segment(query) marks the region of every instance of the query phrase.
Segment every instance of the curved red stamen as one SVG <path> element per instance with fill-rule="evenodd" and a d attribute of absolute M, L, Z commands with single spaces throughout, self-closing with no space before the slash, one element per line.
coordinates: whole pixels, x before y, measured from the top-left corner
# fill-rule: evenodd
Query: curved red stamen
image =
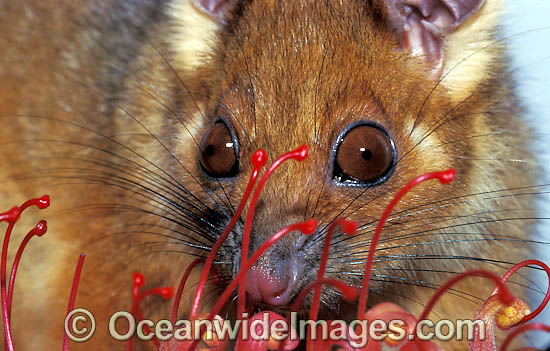
<path fill-rule="evenodd" d="M 22 212 L 27 208 L 31 206 L 35 206 L 39 209 L 44 209 L 50 206 L 50 199 L 49 195 L 44 195 L 39 198 L 37 198 L 31 199 L 25 202 L 20 206 L 21 212 Z"/>
<path fill-rule="evenodd" d="M 311 219 L 305 222 L 296 223 L 283 228 L 274 234 L 255 252 L 241 269 L 234 279 L 223 292 L 219 298 L 218 301 L 211 311 L 206 319 L 212 321 L 214 317 L 228 300 L 236 287 L 243 282 L 247 271 L 253 266 L 263 253 L 269 249 L 272 245 L 290 233 L 295 231 L 299 231 L 306 235 L 311 235 L 315 230 L 317 226 L 317 220 Z M 199 340 L 194 340 L 191 344 L 188 350 L 194 350 L 198 344 Z"/>
<path fill-rule="evenodd" d="M 142 273 L 136 272 L 133 275 L 133 283 L 132 296 L 135 301 L 138 297 L 140 288 L 145 284 L 145 278 Z"/>
<path fill-rule="evenodd" d="M 399 191 L 385 209 L 379 221 L 371 241 L 368 257 L 365 263 L 365 269 L 361 291 L 358 306 L 357 319 L 361 319 L 361 317 L 366 311 L 366 307 L 368 295 L 370 278 L 374 256 L 383 226 L 395 206 L 401 199 L 405 195 L 414 187 L 425 181 L 432 179 L 438 179 L 441 184 L 449 184 L 454 178 L 456 174 L 456 170 L 452 169 L 439 172 L 433 172 L 422 175 L 412 180 Z"/>
<path fill-rule="evenodd" d="M 511 332 L 507 336 L 503 342 L 500 351 L 507 351 L 509 346 L 515 338 L 519 335 L 532 330 L 544 331 L 550 333 L 550 325 L 545 325 L 541 323 L 533 323 L 531 324 L 523 325 L 516 328 Z"/>
<path fill-rule="evenodd" d="M 73 280 L 68 306 L 67 313 L 70 313 L 74 308 L 76 296 L 77 291 L 84 262 L 85 258 L 85 254 L 81 253 L 78 260 Z M 68 335 L 64 332 L 63 347 L 63 351 L 69 351 L 69 340 Z"/>
<path fill-rule="evenodd" d="M 140 296 L 140 300 L 141 300 L 146 297 L 153 295 L 157 295 L 166 300 L 171 298 L 174 294 L 173 288 L 171 287 L 162 287 L 158 288 L 154 288 L 147 291 Z"/>
<path fill-rule="evenodd" d="M 134 314 L 138 322 L 144 319 L 143 314 L 140 307 L 140 302 L 145 298 L 152 295 L 157 295 L 161 297 L 166 300 L 171 298 L 173 295 L 173 287 L 163 287 L 155 288 L 148 290 L 140 295 L 140 289 L 145 283 L 145 279 L 144 275 L 136 271 L 133 276 L 133 283 L 132 294 L 133 302 L 131 310 L 132 314 Z M 127 342 L 127 350 L 131 351 L 133 346 L 133 338 L 129 338 Z M 157 339 L 153 338 L 152 341 L 157 349 L 160 349 L 160 344 Z M 145 324 L 144 329 L 145 333 L 150 333 L 150 328 Z"/>
<path fill-rule="evenodd" d="M 0 221 L 12 222 L 14 223 L 18 220 L 20 216 L 27 208 L 31 206 L 35 206 L 39 209 L 44 209 L 50 206 L 50 199 L 49 195 L 44 195 L 39 198 L 35 198 L 28 200 L 21 205 L 13 208 L 5 212 L 0 214 Z"/>
<path fill-rule="evenodd" d="M 499 299 L 506 305 L 511 305 L 515 300 L 514 296 L 498 276 L 491 272 L 482 270 L 472 270 L 458 275 L 452 278 L 439 288 L 426 305 L 418 320 L 421 321 L 426 319 L 436 303 L 444 293 L 446 293 L 453 285 L 466 278 L 474 276 L 484 277 L 494 281 L 496 283 L 499 290 Z"/>
<path fill-rule="evenodd" d="M 254 187 L 260 171 L 267 162 L 267 153 L 263 150 L 258 150 L 253 155 L 251 162 L 253 166 L 253 170 L 250 179 L 236 211 L 235 212 L 228 225 L 224 231 L 214 244 L 207 258 L 200 277 L 190 312 L 190 319 L 194 319 L 197 313 L 206 283 L 210 271 L 218 251 L 227 238 L 229 234 L 234 227 L 242 212 Z"/>
<path fill-rule="evenodd" d="M 296 312 L 303 302 L 311 290 L 316 288 L 321 287 L 326 284 L 331 285 L 338 289 L 342 294 L 345 299 L 349 301 L 356 299 L 358 294 L 358 290 L 356 286 L 349 285 L 342 281 L 338 279 L 330 278 L 324 278 L 310 283 L 303 289 L 300 292 L 291 306 L 290 312 Z"/>
<path fill-rule="evenodd" d="M 31 199 L 25 202 L 20 207 L 15 207 L 6 212 L 0 214 L 0 222 L 5 221 L 9 223 L 4 237 L 1 255 L 0 268 L 0 297 L 2 308 L 2 312 L 4 328 L 4 332 L 5 348 L 10 351 L 14 351 L 13 341 L 11 331 L 10 320 L 8 310 L 8 303 L 6 281 L 7 259 L 9 240 L 14 226 L 17 221 L 25 209 L 31 206 L 35 206 L 40 209 L 44 209 L 50 205 L 50 200 L 48 195 L 45 195 L 39 198 Z"/>
<path fill-rule="evenodd" d="M 547 305 L 550 300 L 550 267 L 543 262 L 536 260 L 525 260 L 515 265 L 507 271 L 505 275 L 501 279 L 504 284 L 514 273 L 515 273 L 520 269 L 526 266 L 531 265 L 535 265 L 541 267 L 546 273 L 548 277 L 549 286 L 546 293 L 544 298 L 540 305 L 532 312 L 528 315 L 523 318 L 520 323 L 525 323 L 531 320 L 537 316 Z M 491 295 L 497 294 L 498 290 L 499 289 L 495 288 Z"/>
<path fill-rule="evenodd" d="M 264 186 L 267 181 L 272 174 L 281 164 L 290 159 L 294 159 L 300 162 L 304 160 L 308 155 L 308 149 L 306 145 L 303 145 L 298 148 L 284 154 L 275 160 L 266 171 L 260 180 L 252 196 L 244 226 L 241 253 L 241 272 L 246 264 L 248 259 L 248 252 L 252 223 L 257 202 Z M 244 277 L 238 289 L 238 305 L 237 310 L 238 316 L 242 316 L 245 310 L 246 270 L 244 270 Z"/>
<path fill-rule="evenodd" d="M 33 236 L 42 236 L 46 233 L 47 229 L 47 223 L 45 220 L 41 220 L 34 228 L 29 231 L 22 241 L 15 256 L 11 271 L 8 285 L 7 298 L 7 306 L 8 318 L 12 319 L 11 318 L 11 310 L 15 280 L 16 275 L 19 263 L 23 252 L 27 244 Z"/>
<path fill-rule="evenodd" d="M 180 302 L 184 287 L 193 269 L 199 264 L 205 261 L 202 259 L 196 259 L 188 266 L 181 279 L 176 293 L 172 310 L 171 317 L 172 324 L 175 324 L 177 317 Z"/>
<path fill-rule="evenodd" d="M 323 280 L 326 269 L 327 262 L 329 257 L 330 249 L 330 245 L 333 234 L 337 226 L 340 226 L 342 228 L 343 232 L 350 236 L 354 235 L 357 230 L 357 223 L 352 221 L 348 221 L 342 218 L 338 218 L 329 226 L 325 241 L 323 251 L 317 276 L 317 281 Z M 322 283 L 316 289 L 314 295 L 310 311 L 309 320 L 317 320 L 318 313 L 322 289 Z"/>

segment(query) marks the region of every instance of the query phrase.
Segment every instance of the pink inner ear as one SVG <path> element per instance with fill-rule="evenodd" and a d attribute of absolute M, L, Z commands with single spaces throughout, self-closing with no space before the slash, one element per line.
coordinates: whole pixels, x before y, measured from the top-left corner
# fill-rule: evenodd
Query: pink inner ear
<path fill-rule="evenodd" d="M 403 49 L 410 50 L 413 55 L 424 57 L 426 62 L 430 64 L 433 76 L 439 77 L 443 64 L 443 48 L 445 35 L 452 32 L 480 9 L 484 5 L 485 0 L 384 0 L 392 23 L 401 34 L 401 42 Z"/>
<path fill-rule="evenodd" d="M 454 21 L 453 25 L 457 26 L 461 24 L 474 14 L 482 7 L 486 0 L 442 0 L 441 2 L 444 4 L 448 11 L 452 14 Z"/>
<path fill-rule="evenodd" d="M 233 2 L 232 0 L 192 0 L 193 5 L 203 12 L 212 17 L 221 23 L 225 22 L 226 15 L 230 8 Z"/>
<path fill-rule="evenodd" d="M 443 62 L 442 34 L 437 27 L 422 18 L 415 13 L 411 13 L 406 21 L 401 37 L 401 44 L 404 49 L 410 50 L 413 55 L 423 57 L 431 65 L 432 75 L 439 76 L 441 73 Z"/>

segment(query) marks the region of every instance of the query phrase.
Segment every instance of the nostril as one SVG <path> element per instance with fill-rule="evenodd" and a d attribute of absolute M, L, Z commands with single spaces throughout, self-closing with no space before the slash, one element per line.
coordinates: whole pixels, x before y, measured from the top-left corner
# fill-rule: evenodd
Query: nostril
<path fill-rule="evenodd" d="M 283 277 L 275 277 L 262 267 L 252 267 L 247 276 L 246 289 L 248 294 L 252 301 L 257 302 L 263 301 L 263 302 L 273 306 L 280 306 L 288 303 L 292 297 L 292 289 L 294 281 L 293 275 L 283 275 Z"/>

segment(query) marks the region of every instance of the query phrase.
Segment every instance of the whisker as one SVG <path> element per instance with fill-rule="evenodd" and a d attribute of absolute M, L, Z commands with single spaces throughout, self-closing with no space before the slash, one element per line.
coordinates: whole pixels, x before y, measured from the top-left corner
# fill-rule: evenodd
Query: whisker
<path fill-rule="evenodd" d="M 197 202 L 201 202 L 198 198 L 172 176 L 159 166 L 131 148 L 105 135 L 85 126 L 72 122 L 50 117 L 32 115 L 16 115 L 16 117 L 51 121 L 73 126 L 104 138 L 128 151 L 152 166 L 167 177 L 169 178 L 166 179 L 158 174 L 151 171 L 142 166 L 137 163 L 106 149 L 92 145 L 79 142 L 53 139 L 42 139 L 20 140 L 13 141 L 10 143 L 21 143 L 25 142 L 29 143 L 40 142 L 62 143 L 86 147 L 97 150 L 106 154 L 120 158 L 141 169 L 146 170 L 152 174 L 154 174 L 170 184 L 177 187 L 177 189 L 194 198 Z M 2 116 L 1 118 L 12 117 L 14 116 Z M 2 145 L 8 144 L 7 142 Z"/>

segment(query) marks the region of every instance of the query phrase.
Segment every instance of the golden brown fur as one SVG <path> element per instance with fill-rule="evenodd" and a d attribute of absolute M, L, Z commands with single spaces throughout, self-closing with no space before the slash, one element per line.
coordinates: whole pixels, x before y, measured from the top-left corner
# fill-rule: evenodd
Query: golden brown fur
<path fill-rule="evenodd" d="M 288 162 L 268 182 L 255 218 L 253 248 L 282 226 L 313 216 L 326 226 L 338 213 L 363 225 L 375 221 L 398 188 L 420 173 L 453 167 L 458 170 L 457 180 L 448 186 L 426 183 L 405 199 L 393 213 L 412 213 L 389 223 L 379 249 L 372 298 L 398 302 L 417 316 L 437 285 L 469 267 L 483 267 L 502 273 L 506 264 L 491 264 L 480 259 L 514 263 L 530 255 L 528 245 L 486 238 L 525 239 L 530 221 L 512 219 L 531 216 L 531 197 L 519 188 L 532 186 L 533 171 L 501 159 L 529 159 L 523 140 L 527 139 L 507 69 L 504 48 L 494 42 L 500 0 L 488 0 L 484 8 L 448 38 L 444 74 L 451 71 L 436 89 L 423 61 L 399 50 L 394 31 L 388 26 L 381 1 L 253 1 L 240 5 L 222 33 L 214 35 L 216 24 L 182 0 L 168 1 L 139 1 L 121 6 L 114 1 L 48 3 L 38 1 L 0 2 L 0 76 L 1 204 L 3 209 L 46 193 L 51 195 L 53 205 L 46 211 L 27 213 L 17 229 L 21 233 L 41 218 L 48 219 L 49 233 L 31 244 L 23 260 L 15 295 L 14 328 L 18 350 L 51 350 L 61 345 L 63 320 L 72 276 L 79 252 L 88 254 L 76 303 L 93 311 L 99 324 L 96 336 L 88 343 L 73 346 L 74 350 L 124 349 L 106 335 L 106 323 L 113 311 L 130 309 L 131 273 L 141 270 L 147 278 L 147 286 L 176 285 L 185 266 L 204 250 L 186 248 L 178 239 L 211 245 L 199 223 L 189 223 L 196 234 L 180 225 L 190 219 L 178 213 L 179 209 L 160 199 L 159 194 L 208 219 L 217 217 L 183 202 L 191 196 L 175 184 L 179 183 L 227 221 L 228 210 L 218 204 L 229 199 L 235 206 L 243 192 L 252 168 L 248 161 L 255 150 L 265 147 L 271 159 L 304 143 L 310 147 L 310 156 L 303 163 Z M 339 187 L 330 182 L 331 149 L 338 134 L 351 122 L 366 118 L 385 126 L 394 139 L 401 159 L 389 181 L 370 190 Z M 240 175 L 235 179 L 216 182 L 204 176 L 198 166 L 196 143 L 217 118 L 219 112 L 230 121 L 240 142 Z M 445 298 L 432 318 L 471 318 L 489 290 L 479 288 L 480 281 L 473 280 Z M 365 258 L 371 226 L 355 239 L 334 245 L 330 273 L 345 280 L 363 264 L 341 263 L 336 258 Z M 145 309 L 146 316 L 167 316 L 169 304 L 151 298 Z M 233 265 L 218 268 L 227 277 L 234 273 Z M 318 255 L 306 263 L 314 272 Z M 237 232 L 229 241 L 235 246 L 240 243 Z M 38 335 L 26 338 L 27 329 L 39 331 Z M 446 350 L 464 350 L 464 346 L 447 346 Z M 185 32 L 191 22 L 197 30 Z M 420 109 L 420 119 L 410 134 Z"/>

